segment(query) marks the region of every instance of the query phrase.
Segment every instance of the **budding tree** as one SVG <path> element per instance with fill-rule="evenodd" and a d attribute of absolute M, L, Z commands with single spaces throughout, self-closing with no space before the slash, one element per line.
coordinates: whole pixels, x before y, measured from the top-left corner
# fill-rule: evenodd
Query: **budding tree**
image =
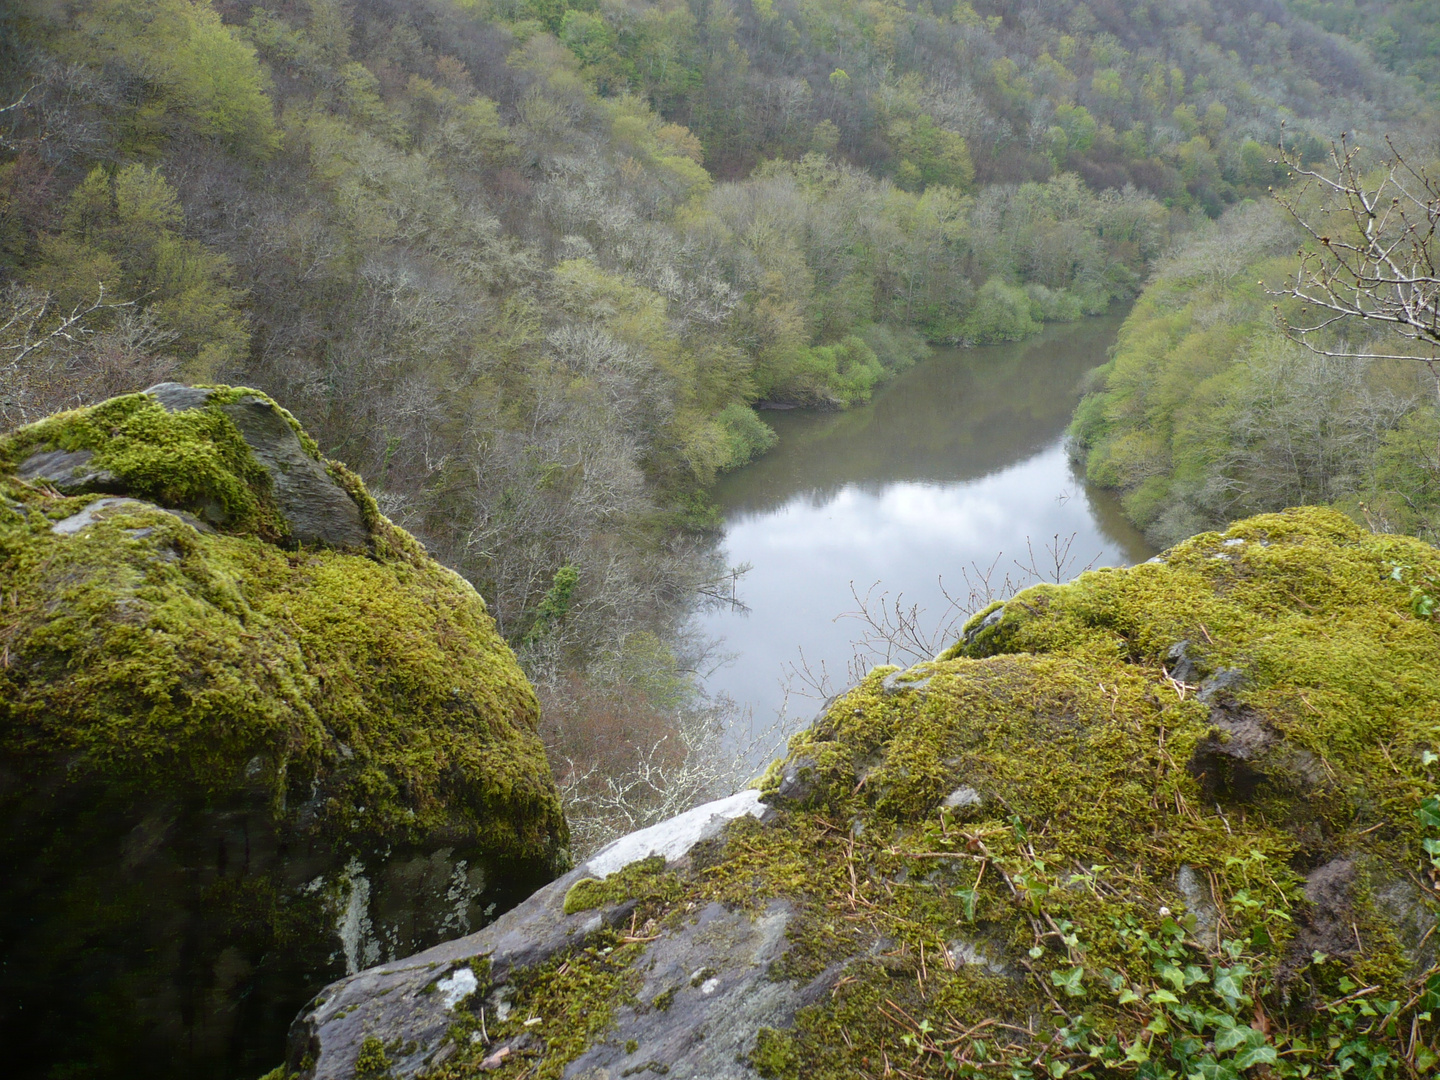
<path fill-rule="evenodd" d="M 1302 248 L 1293 280 L 1272 294 L 1300 301 L 1298 316 L 1280 311 L 1281 327 L 1287 336 L 1320 355 L 1358 359 L 1397 359 L 1423 363 L 1430 369 L 1440 396 L 1440 270 L 1437 266 L 1437 227 L 1440 223 L 1440 182 L 1426 167 L 1413 164 L 1387 139 L 1388 153 L 1374 170 L 1367 170 L 1359 148 L 1343 138 L 1332 147 L 1327 168 L 1308 167 L 1297 155 L 1282 153 L 1282 161 L 1301 185 L 1276 196 L 1314 245 Z M 1387 331 L 1411 345 L 1348 346 L 1344 335 L 1358 321 Z M 1361 334 L 1354 340 L 1373 341 L 1373 335 Z"/>

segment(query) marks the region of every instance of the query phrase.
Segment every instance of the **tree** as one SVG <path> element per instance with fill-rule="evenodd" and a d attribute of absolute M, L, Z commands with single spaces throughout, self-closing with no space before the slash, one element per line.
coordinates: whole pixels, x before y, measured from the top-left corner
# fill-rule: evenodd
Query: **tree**
<path fill-rule="evenodd" d="M 1299 301 L 1298 318 L 1277 307 L 1281 328 L 1289 337 L 1322 356 L 1417 361 L 1428 366 L 1440 398 L 1440 274 L 1436 232 L 1440 219 L 1440 182 L 1427 167 L 1413 165 L 1387 138 L 1388 153 L 1374 171 L 1366 172 L 1361 150 L 1343 138 L 1330 149 L 1328 170 L 1307 166 L 1297 154 L 1281 154 L 1292 176 L 1304 179 L 1298 190 L 1276 196 L 1315 245 L 1301 248 L 1294 280 L 1271 294 Z M 1358 322 L 1375 325 L 1414 345 L 1412 351 L 1387 351 L 1384 345 L 1353 347 L 1337 335 Z"/>

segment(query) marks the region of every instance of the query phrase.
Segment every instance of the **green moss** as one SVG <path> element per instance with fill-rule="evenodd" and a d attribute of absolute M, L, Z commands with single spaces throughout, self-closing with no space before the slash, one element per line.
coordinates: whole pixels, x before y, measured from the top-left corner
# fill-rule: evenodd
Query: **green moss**
<path fill-rule="evenodd" d="M 390 1076 L 391 1063 L 387 1055 L 383 1042 L 375 1036 L 367 1036 L 363 1042 L 357 1056 L 355 1064 L 355 1080 L 384 1080 Z"/>
<path fill-rule="evenodd" d="M 250 537 L 276 537 L 284 530 L 269 500 L 269 479 L 219 406 L 251 391 L 225 389 L 205 408 L 171 413 L 141 394 L 47 419 L 0 440 L 0 465 L 13 465 L 38 449 L 94 449 L 93 466 L 113 471 L 126 492 L 161 506 L 202 512 L 217 505 L 233 520 L 223 534 L 203 535 L 170 514 L 140 510 L 113 515 L 71 537 L 53 534 L 50 520 L 76 512 L 94 497 L 61 498 L 0 474 L 5 500 L 28 511 L 0 516 L 0 574 L 15 617 L 4 629 L 10 664 L 0 671 L 7 749 L 76 754 L 75 767 L 139 786 L 178 781 L 211 793 L 255 783 L 256 759 L 277 809 L 300 791 L 332 834 L 415 840 L 439 828 L 480 837 L 496 852 L 524 857 L 563 843 L 563 823 L 536 729 L 536 700 L 474 590 L 389 523 L 379 558 L 328 550 L 289 552 Z M 382 521 L 359 481 L 336 463 L 328 463 L 374 524 Z"/>
<path fill-rule="evenodd" d="M 567 915 L 582 911 L 589 910 L 620 899 L 623 894 L 602 880 L 586 878 L 575 882 L 567 892 L 563 902 L 563 910 Z"/>
<path fill-rule="evenodd" d="M 510 1015 L 505 1021 L 488 1020 L 489 1045 L 471 1037 L 480 1033 L 480 1019 L 468 1015 L 454 1026 L 449 1036 L 460 1052 L 426 1075 L 439 1080 L 460 1080 L 474 1075 L 478 1065 L 489 1053 L 487 1047 L 526 1032 L 538 1037 L 542 1050 L 524 1049 L 510 1055 L 491 1074 L 499 1080 L 514 1080 L 519 1077 L 556 1080 L 564 1074 L 565 1066 L 608 1030 L 617 1007 L 635 1002 L 635 993 L 643 979 L 634 964 L 644 950 L 640 943 L 623 943 L 612 931 L 603 931 L 582 948 L 555 958 L 541 967 L 516 973 L 511 979 Z"/>
<path fill-rule="evenodd" d="M 677 992 L 678 987 L 670 987 L 654 996 L 650 1003 L 652 1008 L 658 1011 L 665 1012 L 669 1009 Z"/>
<path fill-rule="evenodd" d="M 575 882 L 567 892 L 563 902 L 563 909 L 566 915 L 618 903 L 633 898 L 647 897 L 653 899 L 670 890 L 673 883 L 664 873 L 666 860 L 661 856 L 651 856 L 638 861 L 603 879 L 583 878 Z"/>

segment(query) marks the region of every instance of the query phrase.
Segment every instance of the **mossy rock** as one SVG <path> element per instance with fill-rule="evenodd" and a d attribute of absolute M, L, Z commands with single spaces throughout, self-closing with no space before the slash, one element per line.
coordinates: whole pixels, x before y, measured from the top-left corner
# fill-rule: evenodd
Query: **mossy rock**
<path fill-rule="evenodd" d="M 144 1076 L 249 1075 L 274 1062 L 295 1009 L 329 978 L 475 928 L 555 876 L 565 863 L 566 827 L 536 727 L 537 700 L 475 590 L 380 515 L 360 480 L 324 457 L 291 416 L 255 390 L 164 385 L 35 423 L 0 437 L 0 866 L 0 1042 L 29 1075 Z"/>
<path fill-rule="evenodd" d="M 975 617 L 954 649 L 903 674 L 881 667 L 830 706 L 763 778 L 764 818 L 744 816 L 643 882 L 584 884 L 585 866 L 531 898 L 506 920 L 445 954 L 507 957 L 508 972 L 451 1014 L 448 1040 L 419 1048 L 396 1075 L 467 1077 L 487 1058 L 496 1077 L 782 1077 L 812 1080 L 883 1076 L 1136 1077 L 1433 1076 L 1440 1049 L 1440 631 L 1425 599 L 1440 581 L 1440 550 L 1409 538 L 1371 535 L 1329 510 L 1298 510 L 1241 521 L 1225 534 L 1197 535 L 1148 565 L 1087 573 L 1066 586 L 1039 586 Z M 344 984 L 313 1032 L 318 1058 L 290 1062 L 316 1078 L 348 1077 L 342 1012 L 401 1040 L 418 1030 L 396 1002 L 425 972 L 401 963 Z M 558 920 L 590 938 L 561 947 L 546 929 Z"/>

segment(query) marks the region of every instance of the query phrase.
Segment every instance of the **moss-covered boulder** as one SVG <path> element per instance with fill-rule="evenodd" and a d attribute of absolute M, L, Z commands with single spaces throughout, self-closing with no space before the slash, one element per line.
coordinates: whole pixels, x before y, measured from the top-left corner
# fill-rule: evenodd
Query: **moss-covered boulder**
<path fill-rule="evenodd" d="M 474 936 L 331 986 L 297 1024 L 289 1070 L 348 1080 L 360 1059 L 395 1075 L 618 1078 L 622 1076 L 840 1078 L 896 1076 L 1433 1077 L 1440 1044 L 1440 629 L 1432 614 L 1440 583 L 1440 551 L 1412 539 L 1370 535 L 1331 511 L 1300 510 L 1242 521 L 1225 534 L 1201 534 L 1142 567 L 1089 572 L 1067 586 L 1039 586 L 977 616 L 945 656 L 903 672 L 882 667 L 830 705 L 750 794 L 700 812 L 707 829 L 680 822 L 624 840 Z"/>
<path fill-rule="evenodd" d="M 165 385 L 38 422 L 0 437 L 0 1043 L 8 1067 L 33 1076 L 233 1076 L 275 1060 L 293 1011 L 328 979 L 475 929 L 556 875 L 565 860 L 566 827 L 536 728 L 537 700 L 475 591 L 380 515 L 359 479 L 322 455 L 290 415 L 253 390 Z"/>

